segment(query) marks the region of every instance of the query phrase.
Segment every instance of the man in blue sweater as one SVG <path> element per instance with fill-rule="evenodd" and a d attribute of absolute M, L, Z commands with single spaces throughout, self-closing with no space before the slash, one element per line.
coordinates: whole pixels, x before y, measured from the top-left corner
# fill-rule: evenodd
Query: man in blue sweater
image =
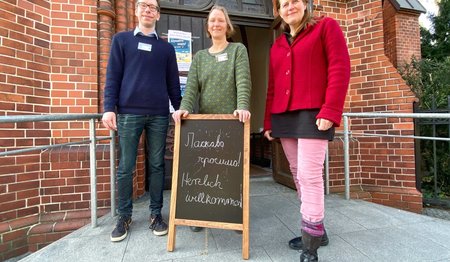
<path fill-rule="evenodd" d="M 150 228 L 155 235 L 161 236 L 167 234 L 167 224 L 162 220 L 161 211 L 163 203 L 164 173 L 164 157 L 169 117 L 169 98 L 174 109 L 178 109 L 181 99 L 178 70 L 174 48 L 166 41 L 159 38 L 155 30 L 156 21 L 160 18 L 159 0 L 136 0 L 136 13 L 139 23 L 134 31 L 117 33 L 113 38 L 107 69 L 104 105 L 103 124 L 108 130 L 118 130 L 120 152 L 119 165 L 117 173 L 118 193 L 118 210 L 119 216 L 116 227 L 111 234 L 111 241 L 116 242 L 126 238 L 131 221 L 132 209 L 133 178 L 139 141 L 144 129 L 147 150 L 146 157 L 150 167 L 149 184 L 150 198 Z"/>

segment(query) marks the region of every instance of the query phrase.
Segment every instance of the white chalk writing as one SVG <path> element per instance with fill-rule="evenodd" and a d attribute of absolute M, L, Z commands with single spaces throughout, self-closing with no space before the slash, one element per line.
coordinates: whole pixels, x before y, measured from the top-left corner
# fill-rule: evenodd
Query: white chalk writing
<path fill-rule="evenodd" d="M 224 147 L 224 143 L 221 139 L 221 134 L 218 134 L 215 141 L 199 140 L 195 140 L 195 133 L 193 132 L 188 132 L 187 137 L 187 141 L 185 145 L 185 147 L 196 148 L 205 148 L 209 149 L 214 148 L 219 148 L 223 149 Z"/>
<path fill-rule="evenodd" d="M 204 179 L 198 178 L 193 178 L 189 177 L 189 173 L 185 173 L 183 172 L 182 176 L 181 187 L 186 186 L 203 186 L 211 188 L 216 188 L 223 189 L 221 182 L 219 180 L 219 176 L 217 173 L 215 180 L 209 180 L 209 177 L 207 173 L 203 178 Z"/>
<path fill-rule="evenodd" d="M 209 194 L 205 194 L 204 192 L 201 192 L 197 194 L 199 195 L 193 195 L 187 194 L 185 198 L 186 203 L 187 202 L 192 202 L 205 204 L 214 205 L 233 206 L 242 208 L 242 194 L 240 194 L 240 199 L 236 199 L 229 197 L 227 198 L 210 196 Z"/>
<path fill-rule="evenodd" d="M 238 159 L 230 160 L 232 159 L 223 159 L 217 158 L 203 157 L 199 156 L 197 162 L 201 163 L 204 168 L 206 165 L 207 164 L 212 164 L 228 166 L 235 167 L 239 167 L 241 163 L 241 152 L 239 152 L 239 154 Z"/>

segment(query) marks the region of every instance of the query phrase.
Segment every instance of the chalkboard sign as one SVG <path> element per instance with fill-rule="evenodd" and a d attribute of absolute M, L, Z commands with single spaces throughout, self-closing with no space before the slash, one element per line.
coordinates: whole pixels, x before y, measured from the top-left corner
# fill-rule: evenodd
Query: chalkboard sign
<path fill-rule="evenodd" d="M 178 173 L 176 218 L 215 221 L 235 223 L 242 223 L 242 214 L 243 152 L 243 124 L 237 121 L 223 121 L 199 120 L 197 121 L 183 121 L 180 136 L 179 152 L 181 161 L 179 162 Z"/>
<path fill-rule="evenodd" d="M 238 230 L 243 231 L 243 258 L 248 259 L 249 177 L 249 121 L 242 123 L 232 115 L 190 115 L 175 126 L 175 137 L 172 179 L 172 188 L 169 227 L 168 250 L 173 251 L 175 240 L 175 225 L 185 225 Z"/>

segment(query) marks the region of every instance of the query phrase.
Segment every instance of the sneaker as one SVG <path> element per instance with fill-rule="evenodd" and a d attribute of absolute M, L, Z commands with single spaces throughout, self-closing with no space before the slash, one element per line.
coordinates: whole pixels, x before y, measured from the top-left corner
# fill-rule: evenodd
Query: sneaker
<path fill-rule="evenodd" d="M 168 231 L 168 227 L 166 223 L 163 220 L 161 215 L 159 214 L 157 215 L 151 214 L 150 219 L 150 227 L 149 227 L 155 235 L 160 236 L 166 235 Z"/>
<path fill-rule="evenodd" d="M 199 232 L 203 230 L 203 227 L 190 226 L 190 230 L 194 232 Z"/>
<path fill-rule="evenodd" d="M 132 221 L 131 217 L 128 217 L 120 216 L 118 220 L 115 228 L 111 234 L 111 236 L 110 238 L 112 242 L 117 242 L 121 241 L 127 237 L 128 230 L 130 225 L 131 225 Z"/>

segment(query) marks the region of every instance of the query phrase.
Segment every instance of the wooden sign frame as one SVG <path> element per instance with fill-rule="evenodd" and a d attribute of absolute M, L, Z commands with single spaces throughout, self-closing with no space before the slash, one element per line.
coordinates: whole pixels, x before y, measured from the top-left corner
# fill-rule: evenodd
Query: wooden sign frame
<path fill-rule="evenodd" d="M 243 134 L 242 163 L 243 167 L 242 176 L 242 223 L 235 223 L 216 221 L 199 220 L 178 218 L 176 217 L 177 209 L 177 199 L 179 175 L 180 157 L 180 138 L 183 121 L 207 120 L 234 121 L 239 121 L 239 119 L 231 114 L 190 114 L 187 118 L 183 118 L 181 124 L 175 124 L 174 147 L 171 195 L 169 223 L 169 227 L 167 249 L 169 251 L 173 251 L 175 246 L 176 229 L 176 225 L 224 229 L 231 230 L 242 231 L 242 255 L 243 259 L 249 259 L 249 172 L 250 168 L 249 163 L 249 156 L 250 148 L 249 144 L 250 136 L 250 121 L 242 122 Z"/>

